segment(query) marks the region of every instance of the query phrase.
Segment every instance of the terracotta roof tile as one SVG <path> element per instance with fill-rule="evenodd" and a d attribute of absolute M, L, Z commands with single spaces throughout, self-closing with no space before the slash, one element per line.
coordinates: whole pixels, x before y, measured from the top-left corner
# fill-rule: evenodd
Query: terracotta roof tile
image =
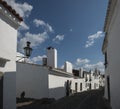
<path fill-rule="evenodd" d="M 7 8 L 9 12 L 13 14 L 19 21 L 23 21 L 23 18 L 21 17 L 20 16 L 12 7 L 7 4 L 8 3 L 2 0 L 0 0 L 0 4 L 1 4 L 6 8 Z"/>

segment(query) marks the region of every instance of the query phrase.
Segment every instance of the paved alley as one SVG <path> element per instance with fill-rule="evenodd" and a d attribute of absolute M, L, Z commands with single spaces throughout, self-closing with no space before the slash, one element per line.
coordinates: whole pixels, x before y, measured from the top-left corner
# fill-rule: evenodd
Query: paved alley
<path fill-rule="evenodd" d="M 47 102 L 41 103 L 41 101 L 39 101 L 39 100 L 28 103 L 28 105 L 22 106 L 18 106 L 18 109 L 111 109 L 109 104 L 107 100 L 103 98 L 103 94 L 101 90 L 91 90 L 93 91 L 88 91 L 80 93 L 77 93 L 71 96 L 62 98 L 62 99 L 57 100 L 51 103 L 48 102 L 47 104 Z"/>

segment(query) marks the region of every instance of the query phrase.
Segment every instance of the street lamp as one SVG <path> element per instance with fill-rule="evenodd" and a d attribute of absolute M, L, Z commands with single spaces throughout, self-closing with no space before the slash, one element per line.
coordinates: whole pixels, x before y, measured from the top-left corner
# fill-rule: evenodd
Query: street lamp
<path fill-rule="evenodd" d="M 32 52 L 32 48 L 30 46 L 31 42 L 27 41 L 26 45 L 27 43 L 27 46 L 23 48 L 24 50 L 24 52 L 25 56 L 18 56 L 16 57 L 21 57 L 16 61 L 19 62 L 24 58 L 24 62 L 26 62 L 26 60 L 25 59 L 30 57 Z"/>
<path fill-rule="evenodd" d="M 28 46 L 24 47 L 24 51 L 25 55 L 27 58 L 30 57 L 30 56 L 32 52 L 32 48 L 30 46 L 31 42 L 27 41 L 27 45 Z"/>

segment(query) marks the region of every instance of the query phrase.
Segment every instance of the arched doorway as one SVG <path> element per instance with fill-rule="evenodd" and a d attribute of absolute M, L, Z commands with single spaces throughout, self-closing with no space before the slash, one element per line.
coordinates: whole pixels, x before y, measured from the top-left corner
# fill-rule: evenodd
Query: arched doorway
<path fill-rule="evenodd" d="M 3 74 L 4 73 L 0 72 L 0 109 L 3 109 Z"/>

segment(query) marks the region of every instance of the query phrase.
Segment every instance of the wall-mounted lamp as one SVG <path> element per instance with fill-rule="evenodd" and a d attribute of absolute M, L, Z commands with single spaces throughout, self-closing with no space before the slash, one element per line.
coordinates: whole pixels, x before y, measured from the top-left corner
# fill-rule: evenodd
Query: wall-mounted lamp
<path fill-rule="evenodd" d="M 30 46 L 31 42 L 27 41 L 26 43 L 26 47 L 22 48 L 24 49 L 24 55 L 26 56 L 16 56 L 18 57 L 22 57 L 16 61 L 19 62 L 24 58 L 24 62 L 25 62 L 25 58 L 29 58 L 30 57 L 32 52 L 32 48 Z"/>
<path fill-rule="evenodd" d="M 30 56 L 32 52 L 32 48 L 30 46 L 31 42 L 27 41 L 27 45 L 28 46 L 24 47 L 24 51 L 25 55 L 27 58 L 30 57 Z"/>

